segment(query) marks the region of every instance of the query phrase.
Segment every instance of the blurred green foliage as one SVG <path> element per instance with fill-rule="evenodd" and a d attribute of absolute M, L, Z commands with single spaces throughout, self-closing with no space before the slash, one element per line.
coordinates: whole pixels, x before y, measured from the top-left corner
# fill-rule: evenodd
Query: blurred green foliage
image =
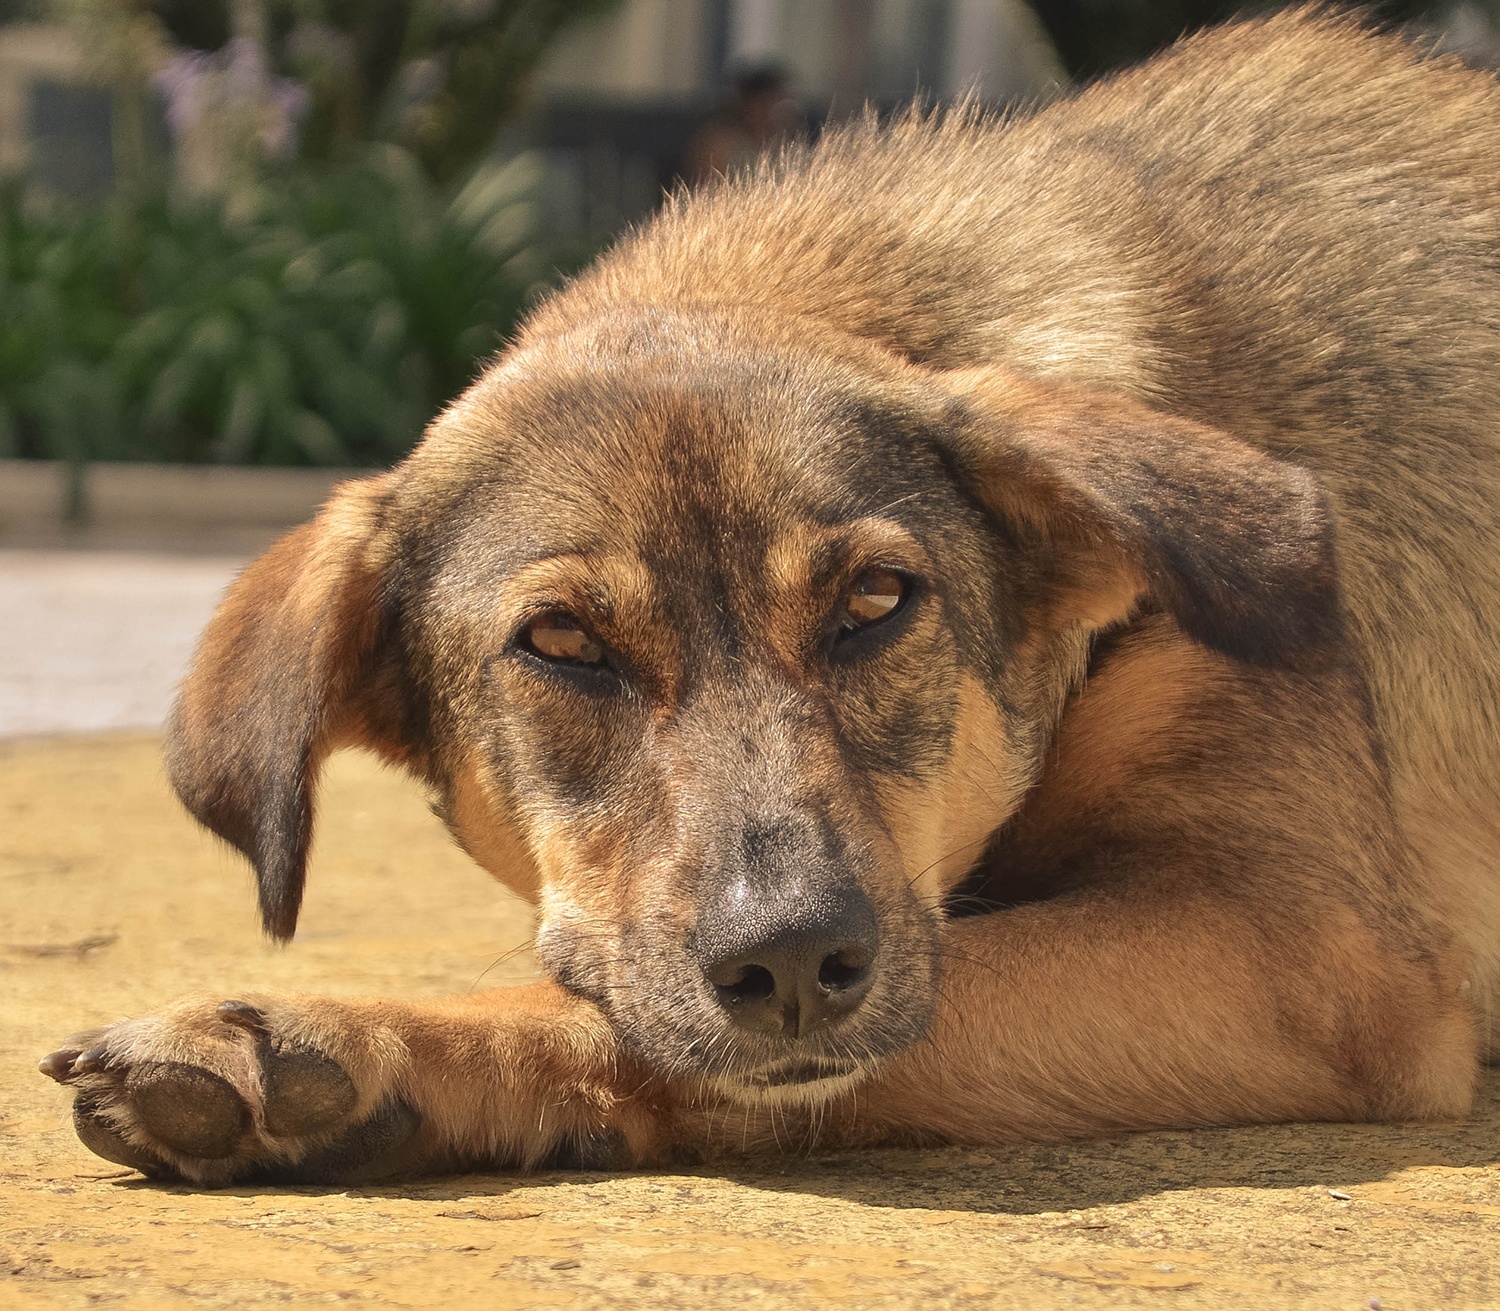
<path fill-rule="evenodd" d="M 394 142 L 410 150 L 433 179 L 445 185 L 463 177 L 490 148 L 499 127 L 522 108 L 529 77 L 556 38 L 573 24 L 616 7 L 621 0 L 250 0 L 263 18 L 263 35 L 273 68 L 300 81 L 310 94 L 311 106 L 299 140 L 304 160 L 337 160 L 354 144 L 374 140 Z M 113 5 L 138 6 L 153 14 L 175 44 L 208 51 L 222 46 L 235 31 L 234 0 L 106 0 Z"/>
<path fill-rule="evenodd" d="M 406 153 L 378 148 L 361 161 L 316 178 L 302 170 L 268 190 L 257 213 L 229 220 L 219 208 L 173 206 L 160 199 L 82 209 L 27 205 L 17 187 L 0 191 L 0 454 L 60 458 L 292 464 L 370 464 L 390 461 L 408 450 L 431 415 L 463 388 L 517 320 L 540 266 L 517 194 L 516 169 L 483 171 L 451 201 L 443 197 Z"/>

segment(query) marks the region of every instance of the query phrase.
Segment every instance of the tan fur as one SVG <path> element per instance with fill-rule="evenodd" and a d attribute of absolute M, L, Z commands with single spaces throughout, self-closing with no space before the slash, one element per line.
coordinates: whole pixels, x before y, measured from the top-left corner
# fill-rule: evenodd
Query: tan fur
<path fill-rule="evenodd" d="M 533 315 L 518 339 L 393 474 L 355 484 L 245 573 L 207 632 L 173 727 L 173 774 L 192 809 L 258 862 L 268 925 L 285 937 L 294 923 L 317 763 L 337 745 L 368 745 L 428 781 L 455 836 L 480 864 L 540 905 L 539 951 L 560 982 L 419 1004 L 256 998 L 274 1034 L 330 1056 L 358 1087 L 358 1117 L 400 1102 L 423 1127 L 385 1171 L 539 1162 L 561 1146 L 611 1141 L 614 1161 L 648 1161 L 785 1142 L 998 1142 L 1164 1125 L 1463 1114 L 1500 1002 L 1500 91 L 1493 79 L 1314 9 L 1214 30 L 1036 115 L 1002 125 L 969 111 L 837 130 L 816 148 L 670 206 Z M 815 1048 L 830 1073 L 778 1084 L 776 1060 L 740 1068 L 683 953 L 695 942 L 732 802 L 735 840 L 816 807 L 879 918 L 882 968 L 847 1042 Z M 242 1178 L 298 1161 L 348 1126 L 289 1143 L 266 1130 L 260 1055 L 201 998 L 64 1047 L 57 1065 L 112 1135 L 192 1179 Z M 162 1061 L 199 1066 L 240 1090 L 248 1117 L 230 1158 L 194 1160 L 148 1133 L 121 1071 Z M 513 645 L 526 617 L 552 607 L 583 620 L 629 671 L 627 697 L 541 675 Z M 839 600 L 869 567 L 933 581 L 888 643 L 837 663 Z M 877 507 L 826 450 L 882 479 L 884 443 L 931 471 Z M 991 913 L 947 919 L 944 899 L 984 901 Z M 401 569 L 429 571 L 392 614 Z M 510 481 L 530 479 L 535 504 L 506 501 Z"/>
<path fill-rule="evenodd" d="M 491 875 L 528 900 L 534 902 L 540 897 L 543 881 L 534 854 L 527 849 L 503 796 L 487 782 L 481 761 L 471 761 L 454 773 L 447 795 L 443 818 L 449 829 L 468 855 Z"/>
<path fill-rule="evenodd" d="M 959 732 L 946 767 L 934 781 L 918 786 L 902 786 L 894 782 L 879 785 L 882 811 L 887 814 L 911 887 L 936 904 L 974 866 L 995 827 L 1014 811 L 1031 778 L 1024 771 L 1011 767 L 1005 724 L 986 692 L 970 679 L 959 689 Z"/>

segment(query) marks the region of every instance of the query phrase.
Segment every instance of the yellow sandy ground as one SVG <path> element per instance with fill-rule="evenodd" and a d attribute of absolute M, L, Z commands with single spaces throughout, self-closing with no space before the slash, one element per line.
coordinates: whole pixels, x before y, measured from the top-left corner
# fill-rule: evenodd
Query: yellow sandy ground
<path fill-rule="evenodd" d="M 1301 1126 L 1136 1136 L 1122 1141 L 1004 1151 L 858 1154 L 680 1174 L 466 1177 L 401 1187 L 201 1190 L 151 1185 L 83 1152 L 67 1125 L 67 1094 L 34 1073 L 34 1061 L 70 1030 L 143 1010 L 185 989 L 307 988 L 419 994 L 525 978 L 528 915 L 452 849 L 410 785 L 358 757 L 343 758 L 331 769 L 303 929 L 287 951 L 259 939 L 246 871 L 193 828 L 167 794 L 151 737 L 0 744 L 0 1305 L 122 1308 L 342 1304 L 401 1307 L 1197 1307 L 1399 1309 L 1500 1306 L 1500 1077 L 1492 1073 L 1472 1121 L 1436 1127 Z"/>

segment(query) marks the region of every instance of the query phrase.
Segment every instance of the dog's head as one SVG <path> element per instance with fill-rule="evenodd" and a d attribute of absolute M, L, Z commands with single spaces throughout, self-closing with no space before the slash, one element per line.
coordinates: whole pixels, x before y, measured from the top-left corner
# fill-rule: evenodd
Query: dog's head
<path fill-rule="evenodd" d="M 524 343 L 436 422 L 422 446 L 393 473 L 344 486 L 314 522 L 289 535 L 243 575 L 209 628 L 173 719 L 172 777 L 191 810 L 256 863 L 267 927 L 286 938 L 296 925 L 319 761 L 338 745 L 364 744 L 427 779 L 458 842 L 492 872 L 540 904 L 539 956 L 561 983 L 599 1001 L 636 1053 L 662 1072 L 702 1079 L 741 1099 L 814 1098 L 831 1093 L 922 1034 L 936 993 L 944 896 L 971 868 L 1033 780 L 1092 635 L 1147 605 L 1170 613 L 1189 636 L 1234 658 L 1271 663 L 1309 658 L 1335 640 L 1339 613 L 1327 509 L 1312 479 L 1225 436 L 1126 401 L 994 372 L 935 375 L 856 342 L 811 340 L 801 328 L 728 317 L 640 312 Z"/>

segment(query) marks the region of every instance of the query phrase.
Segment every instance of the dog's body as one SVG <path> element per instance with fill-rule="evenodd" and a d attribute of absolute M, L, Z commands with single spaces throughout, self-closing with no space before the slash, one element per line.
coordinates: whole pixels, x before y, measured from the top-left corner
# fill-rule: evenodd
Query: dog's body
<path fill-rule="evenodd" d="M 541 904 L 540 955 L 555 983 L 425 1003 L 195 999 L 71 1043 L 43 1066 L 79 1088 L 79 1133 L 110 1158 L 189 1178 L 346 1178 L 467 1163 L 530 1164 L 575 1152 L 637 1162 L 755 1142 L 764 1128 L 847 1142 L 1008 1139 L 1227 1121 L 1453 1115 L 1467 1107 L 1500 975 L 1500 90 L 1493 80 L 1337 18 L 1303 13 L 1211 32 L 1035 116 L 1004 125 L 963 115 L 856 129 L 671 209 L 536 312 L 521 337 L 393 474 L 352 485 L 245 574 L 209 630 L 172 728 L 173 775 L 191 809 L 256 861 L 268 926 L 284 937 L 294 928 L 318 760 L 344 743 L 369 746 L 428 780 L 456 837 L 482 865 Z"/>

